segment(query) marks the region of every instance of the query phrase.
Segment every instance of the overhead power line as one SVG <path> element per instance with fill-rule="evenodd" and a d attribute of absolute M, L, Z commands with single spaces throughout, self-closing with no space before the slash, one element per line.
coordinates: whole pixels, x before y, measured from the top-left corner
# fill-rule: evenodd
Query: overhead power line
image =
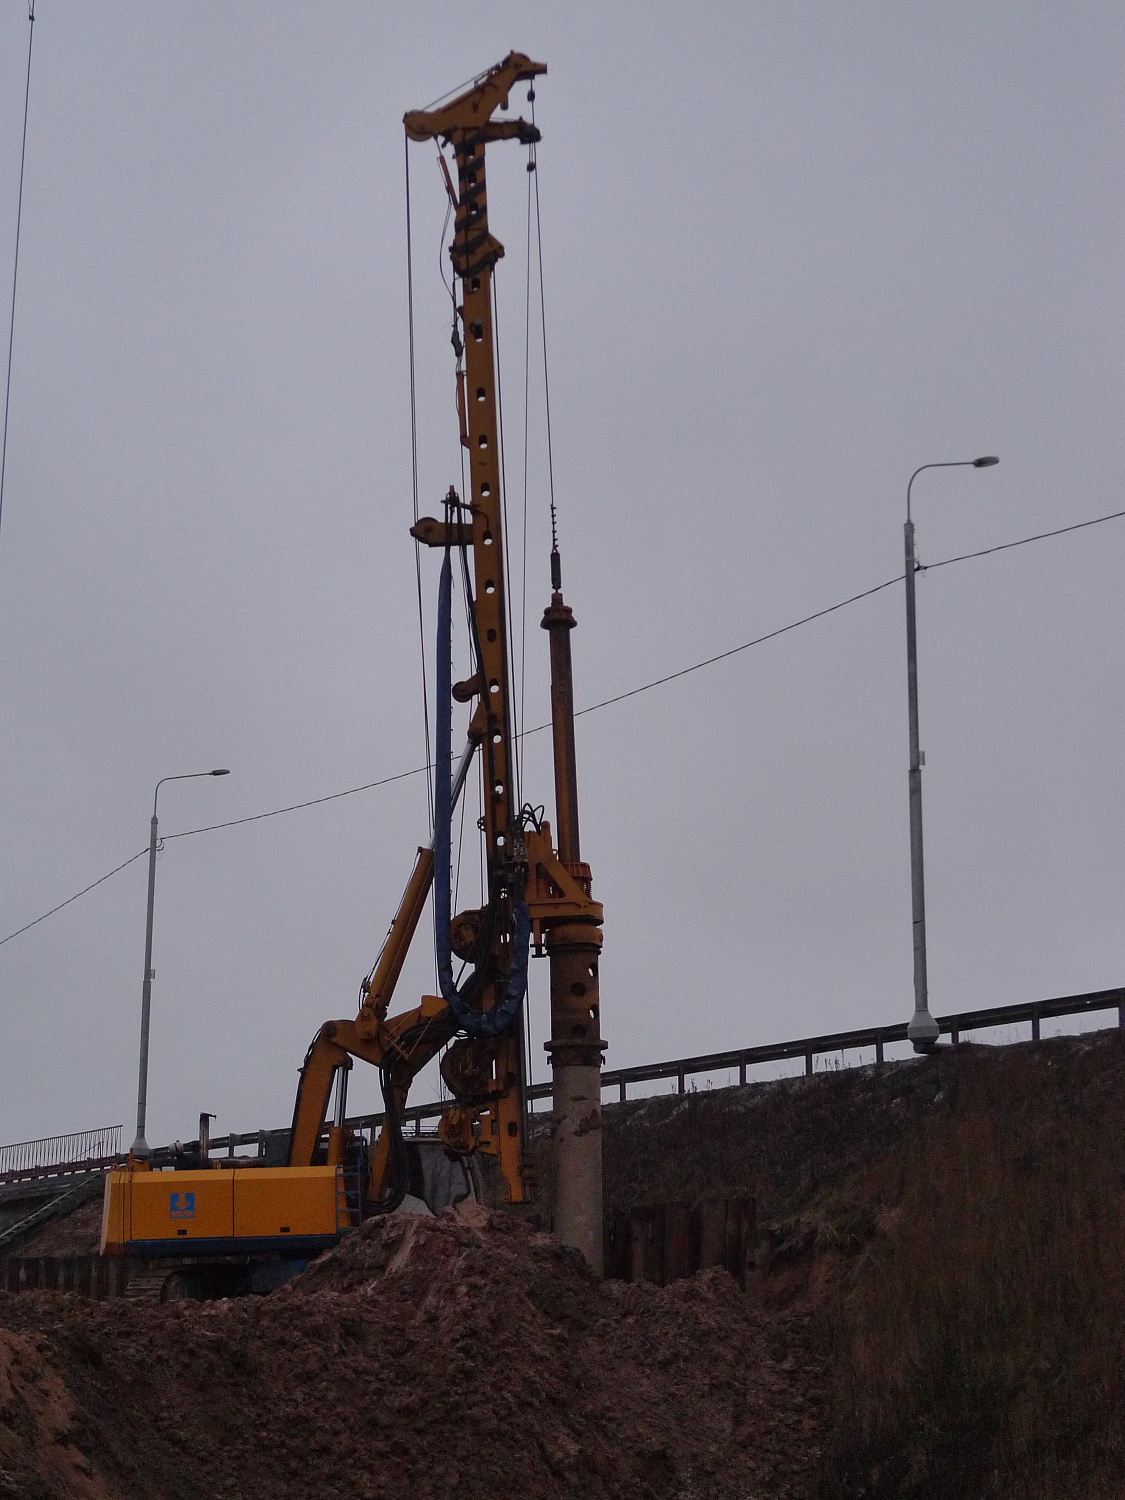
<path fill-rule="evenodd" d="M 147 846 L 142 849 L 102 876 L 40 916 L 0 940 L 0 946 L 27 931 L 74 902 L 127 867 L 148 852 Z"/>
<path fill-rule="evenodd" d="M 878 585 L 730 649 L 640 686 L 576 711 L 575 718 L 625 700 L 719 662 L 826 616 L 901 582 L 903 577 L 901 573 Z M 969 553 L 948 558 L 919 568 L 924 572 L 1051 538 L 1125 516 L 1125 510 Z M 550 727 L 542 724 L 538 729 Z"/>
<path fill-rule="evenodd" d="M 674 681 L 770 641 L 881 592 L 902 581 L 902 573 L 890 579 L 725 651 L 576 711 L 575 717 L 588 715 Z M 324 804 L 426 773 L 429 767 L 421 766 L 358 786 L 268 811 L 164 836 L 164 842 L 243 825 Z M 990 555 L 1125 517 L 1124 510 L 929 564 L 921 570 L 926 571 Z M 74 902 L 127 867 L 147 852 L 145 848 L 59 904 L 0 940 L 0 947 Z M 524 732 L 523 738 L 551 728 L 548 722 Z"/>
<path fill-rule="evenodd" d="M 34 32 L 34 0 L 29 0 L 29 33 L 18 193 L 10 318 L 10 325 L 2 441 L 0 445 L 0 522 L 2 517 L 10 402 L 17 286 L 24 175 L 29 107 L 32 48 Z"/>
<path fill-rule="evenodd" d="M 592 713 L 600 709 L 636 696 L 717 663 L 833 613 L 882 591 L 901 581 L 903 575 L 899 574 L 879 584 L 779 628 L 689 666 L 574 712 L 576 717 Z M 537 726 L 544 729 L 550 725 Z"/>
<path fill-rule="evenodd" d="M 162 842 L 194 836 L 200 834 L 259 821 L 306 808 L 319 805 L 426 773 L 429 768 L 424 765 L 407 771 L 395 774 L 363 785 L 260 813 L 163 836 Z"/>
<path fill-rule="evenodd" d="M 1071 525 L 969 553 L 951 557 L 923 567 L 922 572 L 960 562 L 989 555 L 1082 529 L 1125 516 L 1125 510 Z"/>

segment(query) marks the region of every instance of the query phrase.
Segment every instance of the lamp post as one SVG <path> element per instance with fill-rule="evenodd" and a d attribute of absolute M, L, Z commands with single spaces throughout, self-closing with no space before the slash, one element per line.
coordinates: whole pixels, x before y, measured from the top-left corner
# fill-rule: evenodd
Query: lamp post
<path fill-rule="evenodd" d="M 911 486 L 919 474 L 927 469 L 942 467 L 992 467 L 1000 461 L 994 455 L 972 460 L 927 464 L 916 470 L 908 483 L 905 534 L 905 575 L 909 725 L 909 802 L 913 946 L 914 1012 L 906 1033 L 916 1052 L 931 1052 L 937 1041 L 939 1029 L 928 1008 L 927 955 L 925 920 L 921 773 L 924 757 L 919 748 L 915 600 L 915 573 L 918 567 L 914 549 L 914 529 L 910 507 Z"/>
<path fill-rule="evenodd" d="M 162 778 L 156 785 L 150 831 L 146 934 L 141 1021 L 137 1118 L 137 1134 L 130 1153 L 138 1159 L 147 1159 L 151 1153 L 145 1137 L 151 994 L 152 981 L 154 974 L 152 967 L 152 946 L 156 861 L 158 842 L 158 827 L 157 804 L 160 787 L 167 781 L 209 776 L 215 777 L 229 775 L 229 770 L 225 768 Z"/>

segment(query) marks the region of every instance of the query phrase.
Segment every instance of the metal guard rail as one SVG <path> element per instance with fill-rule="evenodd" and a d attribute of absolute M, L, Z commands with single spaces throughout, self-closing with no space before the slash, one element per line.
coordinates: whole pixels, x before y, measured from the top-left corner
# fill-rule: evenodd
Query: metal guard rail
<path fill-rule="evenodd" d="M 906 1022 L 644 1065 L 602 1072 L 602 1091 L 617 1088 L 619 1101 L 626 1102 L 628 1085 L 677 1078 L 679 1094 L 686 1092 L 686 1079 L 695 1074 L 739 1070 L 739 1084 L 745 1084 L 747 1069 L 758 1064 L 804 1058 L 806 1075 L 812 1075 L 817 1056 L 873 1047 L 877 1064 L 883 1062 L 885 1046 L 908 1041 Z M 967 1011 L 935 1018 L 941 1035 L 948 1035 L 956 1046 L 965 1032 L 1030 1022 L 1033 1041 L 1039 1041 L 1041 1021 L 1117 1009 L 1119 1026 L 1125 1026 L 1125 988 L 1114 988 L 1081 995 Z M 439 1118 L 450 1101 L 436 1101 L 403 1109 L 403 1122 L 413 1122 L 418 1132 L 423 1120 Z M 260 1143 L 262 1131 L 211 1138 L 211 1152 Z M 380 1112 L 347 1118 L 346 1125 L 355 1130 L 379 1127 L 385 1116 Z M 528 1102 L 551 1097 L 552 1084 L 548 1081 L 530 1086 L 526 1091 Z M 153 1160 L 172 1160 L 168 1147 L 153 1153 Z"/>
<path fill-rule="evenodd" d="M 114 1125 L 0 1146 L 0 1183 L 36 1175 L 52 1175 L 61 1171 L 69 1172 L 114 1159 L 119 1155 L 122 1125 Z"/>
<path fill-rule="evenodd" d="M 747 1068 L 758 1064 L 804 1058 L 806 1075 L 812 1075 L 816 1056 L 873 1047 L 877 1064 L 883 1062 L 885 1046 L 907 1041 L 907 1022 L 830 1034 L 647 1065 L 602 1071 L 602 1090 L 617 1088 L 619 1101 L 626 1102 L 628 1085 L 677 1078 L 679 1094 L 686 1091 L 686 1078 L 695 1074 L 739 1070 L 739 1084 L 745 1084 Z M 1125 1026 L 1125 988 L 1114 988 L 1081 995 L 967 1011 L 935 1018 L 941 1035 L 948 1035 L 956 1046 L 965 1032 L 1031 1022 L 1032 1041 L 1039 1041 L 1041 1021 L 1054 1018 L 1077 1016 L 1117 1009 L 1119 1026 Z M 406 1107 L 402 1119 L 418 1122 L 439 1117 L 449 1101 Z M 348 1126 L 357 1129 L 382 1124 L 383 1114 L 379 1113 L 347 1119 Z M 531 1085 L 525 1092 L 529 1101 L 551 1097 L 550 1081 Z M 234 1140 L 257 1140 L 256 1134 Z"/>
<path fill-rule="evenodd" d="M 885 1046 L 908 1041 L 905 1022 L 608 1071 L 602 1072 L 602 1090 L 617 1089 L 620 1103 L 628 1099 L 628 1086 L 676 1078 L 680 1095 L 686 1092 L 686 1080 L 693 1075 L 738 1070 L 740 1084 L 745 1084 L 748 1067 L 772 1062 L 804 1059 L 806 1075 L 812 1075 L 817 1056 L 873 1048 L 876 1062 L 883 1063 Z M 1119 1027 L 1125 1027 L 1125 988 L 1113 988 L 1081 995 L 966 1011 L 936 1018 L 940 1035 L 948 1036 L 956 1046 L 964 1033 L 1030 1022 L 1032 1040 L 1040 1040 L 1041 1021 L 1117 1009 Z M 0 1184 L 85 1170 L 104 1169 L 126 1158 L 107 1154 L 101 1158 L 0 1171 Z M 256 1131 L 211 1138 L 210 1152 L 225 1151 L 232 1156 L 236 1146 L 256 1145 L 261 1153 L 267 1132 Z M 424 1120 L 439 1118 L 449 1101 L 436 1101 L 405 1108 L 402 1120 L 413 1122 L 418 1133 Z M 347 1118 L 346 1124 L 353 1129 L 369 1129 L 383 1124 L 382 1112 Z M 528 1102 L 551 1097 L 550 1081 L 531 1085 L 526 1091 Z M 161 1147 L 152 1153 L 153 1165 L 167 1165 L 173 1161 L 172 1147 Z M 77 1140 L 106 1134 L 94 1130 L 71 1137 L 50 1137 L 48 1142 Z M 47 1142 L 32 1142 L 0 1149 L 8 1152 Z"/>

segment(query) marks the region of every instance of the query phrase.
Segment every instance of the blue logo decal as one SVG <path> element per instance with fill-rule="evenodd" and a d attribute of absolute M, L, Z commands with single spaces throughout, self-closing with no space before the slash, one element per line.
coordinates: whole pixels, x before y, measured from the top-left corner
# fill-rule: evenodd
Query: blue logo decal
<path fill-rule="evenodd" d="M 181 1193 L 175 1192 L 170 1194 L 170 1206 L 169 1210 L 171 1219 L 195 1219 L 195 1192 L 187 1192 Z"/>

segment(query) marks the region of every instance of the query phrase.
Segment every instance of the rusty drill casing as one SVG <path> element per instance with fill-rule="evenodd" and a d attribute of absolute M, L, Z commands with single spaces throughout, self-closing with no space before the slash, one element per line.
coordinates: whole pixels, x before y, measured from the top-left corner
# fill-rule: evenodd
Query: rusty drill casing
<path fill-rule="evenodd" d="M 561 592 L 555 591 L 543 618 L 542 627 L 549 632 L 554 773 L 556 796 L 556 831 L 559 858 L 565 865 L 581 860 L 574 723 L 572 665 L 570 635 L 577 623 L 571 610 L 563 601 Z"/>
<path fill-rule="evenodd" d="M 601 1067 L 600 998 L 598 972 L 602 937 L 599 919 L 593 915 L 545 922 L 545 944 L 550 962 L 551 1040 L 546 1044 L 553 1075 L 553 1128 L 555 1199 L 552 1209 L 553 1227 L 564 1243 L 579 1249 L 598 1276 L 603 1270 L 601 1115 Z M 577 623 L 557 590 L 541 622 L 550 635 L 552 712 L 557 821 L 558 859 L 589 890 L 589 871 L 580 864 L 578 805 L 573 714 L 573 690 L 569 633 Z"/>

